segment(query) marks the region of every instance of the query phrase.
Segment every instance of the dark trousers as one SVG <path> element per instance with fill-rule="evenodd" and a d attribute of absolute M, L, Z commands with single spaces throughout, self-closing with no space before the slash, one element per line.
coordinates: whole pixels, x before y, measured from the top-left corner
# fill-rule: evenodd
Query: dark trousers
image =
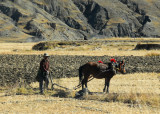
<path fill-rule="evenodd" d="M 48 89 L 49 79 L 49 74 L 45 73 L 47 72 L 43 72 L 42 71 L 43 75 L 42 74 L 39 81 L 39 85 L 40 91 L 42 94 L 44 91 L 44 81 L 45 83 L 45 88 Z"/>

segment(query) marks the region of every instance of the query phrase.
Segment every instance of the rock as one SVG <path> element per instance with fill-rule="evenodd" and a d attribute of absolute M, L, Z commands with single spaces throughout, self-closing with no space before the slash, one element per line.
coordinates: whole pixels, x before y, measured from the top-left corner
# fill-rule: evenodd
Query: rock
<path fill-rule="evenodd" d="M 92 37 L 100 35 L 104 37 L 160 37 L 160 11 L 159 13 L 160 7 L 160 3 L 156 0 L 152 1 L 144 0 L 139 1 L 131 0 L 96 0 L 44 0 L 11 0 L 0 0 L 0 21 L 1 19 L 0 28 L 0 38 L 14 38 L 15 42 L 26 42 L 48 40 L 46 41 L 59 40 L 87 40 L 92 38 Z"/>

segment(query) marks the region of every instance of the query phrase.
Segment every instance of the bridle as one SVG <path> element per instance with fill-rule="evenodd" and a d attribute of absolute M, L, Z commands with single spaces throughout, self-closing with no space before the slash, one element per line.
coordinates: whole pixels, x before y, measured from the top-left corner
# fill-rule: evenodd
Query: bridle
<path fill-rule="evenodd" d="M 124 69 L 125 65 L 124 61 L 120 61 L 119 63 L 118 61 L 118 64 L 116 68 L 117 71 L 122 72 L 122 68 L 123 69 L 123 73 L 124 73 Z"/>

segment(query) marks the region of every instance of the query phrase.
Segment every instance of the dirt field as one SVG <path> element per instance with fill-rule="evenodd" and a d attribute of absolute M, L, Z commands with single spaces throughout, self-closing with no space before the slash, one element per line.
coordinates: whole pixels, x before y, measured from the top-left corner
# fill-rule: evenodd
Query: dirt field
<path fill-rule="evenodd" d="M 160 112 L 160 82 L 159 84 L 160 78 L 160 74 L 156 73 L 138 73 L 134 74 L 122 75 L 117 75 L 112 78 L 110 86 L 110 94 L 103 94 L 101 93 L 103 89 L 104 85 L 104 80 L 100 79 L 95 79 L 88 83 L 88 87 L 90 91 L 96 93 L 87 97 L 87 96 L 82 99 L 74 99 L 75 93 L 81 89 L 74 91 L 70 91 L 70 95 L 64 96 L 56 92 L 56 89 L 64 90 L 63 94 L 68 92 L 68 91 L 55 85 L 55 89 L 53 92 L 49 91 L 46 91 L 45 95 L 40 95 L 36 93 L 33 93 L 29 95 L 17 95 L 13 95 L 13 90 L 11 95 L 9 95 L 8 90 L 1 92 L 0 99 L 0 113 L 59 113 L 73 113 L 75 114 L 84 113 L 88 114 L 93 113 L 98 114 L 96 113 L 105 114 L 103 113 L 116 114 L 122 113 L 125 114 L 159 114 Z M 71 89 L 78 84 L 78 78 L 77 77 L 73 78 L 69 78 L 55 79 L 54 82 L 60 85 Z M 38 88 L 38 83 L 33 83 L 30 85 L 34 88 Z M 119 95 L 119 97 L 115 98 L 114 94 Z M 60 97 L 56 97 L 57 94 Z M 125 102 L 126 99 L 129 102 Z"/>
<path fill-rule="evenodd" d="M 32 47 L 36 43 L 1 43 L 0 50 L 0 67 L 1 77 L 0 84 L 4 86 L 0 86 L 0 113 L 45 113 L 49 114 L 53 113 L 57 114 L 82 114 L 80 113 L 93 114 L 122 114 L 160 114 L 160 66 L 159 60 L 160 56 L 160 50 L 133 50 L 138 42 L 143 41 L 147 41 L 151 39 L 141 39 L 134 42 L 124 42 L 123 43 L 124 39 L 116 39 L 114 41 L 106 45 L 101 45 L 74 47 L 56 48 L 52 50 L 42 51 L 33 51 Z M 104 85 L 104 80 L 100 79 L 95 79 L 88 83 L 88 88 L 90 91 L 89 95 L 78 98 L 76 96 L 81 88 L 75 91 L 71 90 L 79 83 L 78 77 L 71 77 L 74 76 L 78 76 L 77 71 L 80 65 L 85 63 L 88 61 L 95 61 L 100 60 L 104 61 L 108 60 L 113 56 L 120 60 L 120 59 L 125 58 L 126 62 L 126 68 L 128 72 L 126 75 L 118 74 L 111 79 L 110 88 L 110 93 L 106 94 L 102 93 Z M 54 72 L 54 76 L 68 77 L 72 78 L 66 78 L 54 79 L 54 83 L 55 83 L 69 89 L 69 90 L 56 86 L 54 90 L 47 90 L 44 95 L 39 95 L 38 82 L 32 82 L 36 75 L 37 70 L 39 66 L 39 62 L 41 59 L 44 52 L 50 53 L 51 57 L 50 61 L 52 65 L 51 68 Z M 158 38 L 154 42 L 159 43 Z M 31 84 L 27 85 L 26 80 Z M 123 42 L 114 42 L 117 40 L 121 41 Z M 8 85 L 5 88 L 4 85 Z M 127 41 L 129 39 L 125 39 Z"/>
<path fill-rule="evenodd" d="M 26 82 L 30 83 L 34 81 L 38 71 L 39 67 L 39 63 L 43 57 L 42 55 L 0 55 L 0 70 L 1 74 L 0 76 L 1 80 L 0 81 L 0 85 L 12 85 L 18 82 Z M 78 71 L 79 67 L 84 64 L 90 61 L 96 62 L 100 60 L 104 62 L 109 62 L 111 56 L 88 56 L 68 55 L 51 55 L 49 59 L 50 63 L 50 71 L 54 72 L 51 75 L 55 78 L 75 77 L 79 76 Z M 131 73 L 148 72 L 155 72 L 160 73 L 160 64 L 158 61 L 160 60 L 160 56 L 144 56 L 146 57 L 138 56 L 115 56 L 116 59 L 120 61 L 120 60 L 124 59 L 126 64 L 126 70 L 127 74 Z"/>

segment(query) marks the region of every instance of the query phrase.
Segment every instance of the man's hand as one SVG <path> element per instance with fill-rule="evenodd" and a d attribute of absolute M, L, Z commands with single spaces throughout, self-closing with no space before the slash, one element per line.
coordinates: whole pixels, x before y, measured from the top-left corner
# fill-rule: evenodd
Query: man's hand
<path fill-rule="evenodd" d="M 49 75 L 49 71 L 47 71 L 46 74 Z"/>

